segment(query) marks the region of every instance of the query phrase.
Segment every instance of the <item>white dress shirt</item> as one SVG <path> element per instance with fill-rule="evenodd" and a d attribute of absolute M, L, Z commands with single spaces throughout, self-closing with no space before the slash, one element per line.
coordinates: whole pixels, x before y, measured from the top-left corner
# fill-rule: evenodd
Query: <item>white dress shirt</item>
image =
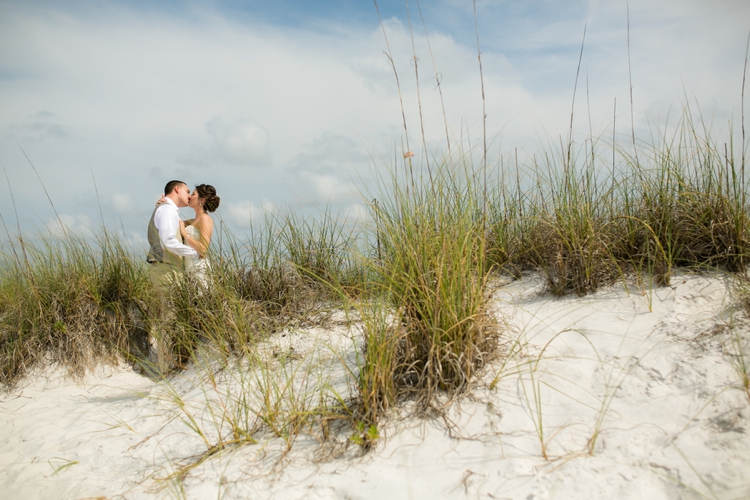
<path fill-rule="evenodd" d="M 171 199 L 166 198 L 166 201 L 157 208 L 154 214 L 154 226 L 157 230 L 159 234 L 159 238 L 163 248 L 176 255 L 186 257 L 199 258 L 198 252 L 191 247 L 182 243 L 178 240 L 176 235 L 179 234 L 179 209 Z"/>

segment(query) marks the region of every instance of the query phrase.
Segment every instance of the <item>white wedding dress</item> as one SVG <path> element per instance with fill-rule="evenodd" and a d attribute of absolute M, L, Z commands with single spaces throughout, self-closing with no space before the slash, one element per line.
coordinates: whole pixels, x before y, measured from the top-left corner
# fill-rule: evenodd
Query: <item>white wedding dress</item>
<path fill-rule="evenodd" d="M 207 288 L 208 286 L 208 278 L 210 267 L 209 260 L 206 258 L 195 258 L 185 257 L 185 266 L 186 274 L 197 281 L 202 287 Z M 186 227 L 187 234 L 198 242 L 201 236 L 199 231 L 195 226 L 190 225 Z"/>

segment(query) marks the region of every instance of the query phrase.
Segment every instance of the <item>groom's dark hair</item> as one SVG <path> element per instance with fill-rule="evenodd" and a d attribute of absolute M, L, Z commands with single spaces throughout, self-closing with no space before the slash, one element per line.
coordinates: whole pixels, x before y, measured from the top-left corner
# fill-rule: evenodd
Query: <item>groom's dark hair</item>
<path fill-rule="evenodd" d="M 174 188 L 180 185 L 186 185 L 186 183 L 182 181 L 176 180 L 172 180 L 165 185 L 164 191 L 164 195 L 166 196 L 173 192 Z"/>

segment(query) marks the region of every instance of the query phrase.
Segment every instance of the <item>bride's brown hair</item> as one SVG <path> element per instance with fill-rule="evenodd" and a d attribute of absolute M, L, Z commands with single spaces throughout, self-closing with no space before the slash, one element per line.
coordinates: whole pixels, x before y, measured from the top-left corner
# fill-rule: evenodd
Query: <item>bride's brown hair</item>
<path fill-rule="evenodd" d="M 206 212 L 210 213 L 215 211 L 219 207 L 220 201 L 220 197 L 216 195 L 216 190 L 213 186 L 205 184 L 196 185 L 196 190 L 200 199 L 203 200 L 203 207 Z"/>

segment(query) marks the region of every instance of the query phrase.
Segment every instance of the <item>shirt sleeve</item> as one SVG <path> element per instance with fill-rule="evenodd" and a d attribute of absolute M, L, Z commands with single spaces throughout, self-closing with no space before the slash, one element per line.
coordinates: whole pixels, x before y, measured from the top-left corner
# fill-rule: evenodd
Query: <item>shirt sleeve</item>
<path fill-rule="evenodd" d="M 198 252 L 192 248 L 180 242 L 176 236 L 179 230 L 179 216 L 177 211 L 166 202 L 158 209 L 154 215 L 154 225 L 158 231 L 160 240 L 163 247 L 170 252 L 176 255 L 186 257 L 199 258 Z"/>

